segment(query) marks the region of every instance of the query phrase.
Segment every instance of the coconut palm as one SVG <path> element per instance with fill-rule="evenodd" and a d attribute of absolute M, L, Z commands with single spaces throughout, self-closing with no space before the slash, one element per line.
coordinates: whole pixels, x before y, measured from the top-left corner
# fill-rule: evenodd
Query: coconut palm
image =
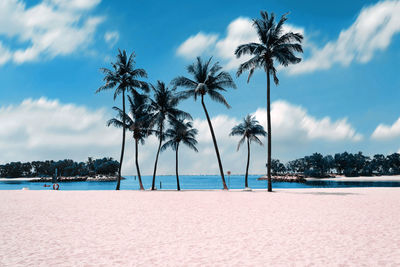
<path fill-rule="evenodd" d="M 266 136 L 267 134 L 264 129 L 255 118 L 248 114 L 241 123 L 232 128 L 230 136 L 242 136 L 238 144 L 237 149 L 238 151 L 242 144 L 246 141 L 248 150 L 246 170 L 245 177 L 245 187 L 248 188 L 248 173 L 250 158 L 250 145 L 253 141 L 261 145 L 263 145 L 262 141 L 256 136 Z"/>
<path fill-rule="evenodd" d="M 191 122 L 184 122 L 184 120 L 174 120 L 170 122 L 171 128 L 166 131 L 165 135 L 169 140 L 165 142 L 161 148 L 161 151 L 163 151 L 170 147 L 175 151 L 176 155 L 176 170 L 177 188 L 178 192 L 180 190 L 180 186 L 178 170 L 178 152 L 179 146 L 181 142 L 185 145 L 197 152 L 196 144 L 197 144 L 196 136 L 198 132 L 196 128 L 195 130 Z"/>
<path fill-rule="evenodd" d="M 151 134 L 149 117 L 147 102 L 147 97 L 144 95 L 138 94 L 134 97 L 128 96 L 128 101 L 130 104 L 130 111 L 131 117 L 129 114 L 125 114 L 125 128 L 129 129 L 133 133 L 133 137 L 135 141 L 135 162 L 138 178 L 140 190 L 144 190 L 138 160 L 138 148 L 139 142 L 143 145 L 145 141 L 145 138 Z M 117 111 L 117 118 L 110 119 L 107 123 L 108 126 L 112 125 L 119 128 L 123 127 L 124 123 L 122 122 L 123 114 L 123 110 L 117 107 L 112 108 Z"/>
<path fill-rule="evenodd" d="M 268 161 L 267 165 L 268 185 L 268 191 L 272 192 L 271 173 L 271 129 L 270 106 L 270 76 L 272 76 L 276 85 L 278 85 L 279 81 L 277 77 L 277 71 L 274 64 L 276 62 L 286 67 L 290 64 L 294 64 L 298 63 L 302 60 L 294 54 L 297 52 L 303 52 L 301 44 L 303 37 L 301 33 L 283 32 L 283 25 L 287 19 L 285 13 L 276 25 L 275 20 L 275 16 L 272 12 L 269 17 L 267 12 L 261 11 L 261 19 L 253 19 L 253 25 L 257 32 L 259 39 L 259 43 L 251 43 L 240 45 L 235 52 L 236 57 L 239 58 L 243 55 L 251 55 L 250 59 L 239 66 L 237 73 L 238 78 L 244 71 L 250 70 L 247 81 L 248 83 L 256 68 L 261 68 L 266 72 L 267 80 L 267 121 L 268 143 Z"/>
<path fill-rule="evenodd" d="M 126 129 L 125 116 L 125 94 L 127 90 L 131 91 L 132 93 L 137 94 L 136 89 L 140 89 L 145 92 L 149 91 L 148 85 L 145 81 L 137 80 L 137 78 L 147 78 L 147 72 L 143 69 L 135 69 L 135 62 L 134 60 L 135 54 L 133 53 L 128 57 L 125 50 L 119 50 L 116 62 L 112 63 L 112 69 L 102 68 L 101 70 L 104 74 L 103 81 L 106 83 L 95 92 L 97 93 L 101 91 L 113 89 L 115 88 L 114 95 L 114 101 L 118 95 L 122 94 L 122 109 L 123 113 L 122 121 L 124 122 L 122 125 L 123 132 L 122 137 L 122 144 L 120 160 L 119 164 L 118 177 L 117 183 L 116 190 L 120 190 L 121 170 L 123 161 L 125 145 L 125 135 Z"/>
<path fill-rule="evenodd" d="M 214 131 L 204 100 L 204 96 L 208 95 L 212 100 L 224 104 L 228 109 L 230 106 L 224 97 L 221 93 L 227 91 L 226 88 L 237 88 L 229 72 L 221 71 L 222 68 L 218 62 L 211 65 L 211 58 L 205 62 L 202 61 L 200 57 L 197 57 L 197 61 L 187 67 L 188 73 L 192 75 L 193 79 L 182 76 L 177 77 L 173 80 L 173 84 L 177 86 L 181 86 L 188 89 L 182 93 L 182 97 L 186 98 L 193 97 L 195 101 L 199 97 L 201 97 L 201 103 L 205 113 L 210 130 L 214 146 L 216 153 L 223 185 L 223 189 L 227 190 L 226 182 L 225 181 L 223 168 Z"/>
<path fill-rule="evenodd" d="M 177 107 L 179 103 L 182 98 L 178 96 L 176 92 L 176 88 L 169 89 L 164 82 L 158 81 L 156 86 L 150 85 L 152 90 L 154 93 L 154 100 L 150 98 L 149 112 L 151 112 L 150 119 L 151 124 L 150 128 L 156 127 L 154 131 L 159 140 L 159 144 L 156 156 L 153 174 L 152 185 L 152 190 L 155 190 L 155 180 L 159 155 L 162 144 L 165 138 L 165 125 L 167 121 L 173 121 L 179 119 L 192 119 L 191 115 L 188 113 L 178 109 Z"/>

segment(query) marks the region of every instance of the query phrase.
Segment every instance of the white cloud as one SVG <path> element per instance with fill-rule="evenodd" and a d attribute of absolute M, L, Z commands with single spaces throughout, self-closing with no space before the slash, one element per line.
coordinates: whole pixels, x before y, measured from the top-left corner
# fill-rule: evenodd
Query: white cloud
<path fill-rule="evenodd" d="M 239 17 L 233 21 L 228 25 L 225 38 L 221 38 L 217 39 L 219 35 L 213 34 L 205 34 L 201 32 L 194 36 L 189 37 L 177 50 L 177 54 L 185 57 L 189 59 L 200 55 L 204 53 L 208 53 L 216 56 L 223 61 L 225 69 L 230 70 L 236 68 L 249 57 L 243 57 L 238 60 L 234 54 L 236 47 L 242 44 L 252 42 L 258 42 L 258 36 L 252 24 L 252 20 L 245 17 Z M 304 33 L 304 29 L 290 24 L 285 24 L 283 31 L 288 32 L 290 31 Z"/>
<path fill-rule="evenodd" d="M 365 63 L 371 60 L 376 52 L 385 50 L 390 44 L 393 36 L 400 32 L 400 0 L 393 1 L 387 0 L 362 9 L 355 22 L 348 28 L 341 31 L 337 39 L 329 42 L 319 48 L 306 34 L 304 28 L 286 23 L 284 31 L 289 31 L 302 33 L 305 37 L 302 44 L 304 49 L 310 51 L 310 56 L 304 59 L 301 63 L 290 66 L 287 70 L 289 74 L 301 74 L 330 68 L 335 64 L 339 64 L 343 66 L 347 66 L 354 62 Z M 257 34 L 249 18 L 239 17 L 230 23 L 227 28 L 226 36 L 210 43 L 196 42 L 197 46 L 194 56 L 204 53 L 209 53 L 215 55 L 222 60 L 227 70 L 235 69 L 249 57 L 244 57 L 238 60 L 234 55 L 235 49 L 241 44 L 252 42 L 258 42 Z M 208 34 L 200 33 L 197 35 L 206 36 Z M 183 44 L 192 40 L 191 37 Z"/>
<path fill-rule="evenodd" d="M 82 10 L 86 10 L 91 9 L 98 5 L 101 1 L 102 0 L 46 0 L 49 2 L 57 5 L 63 8 L 74 9 Z"/>
<path fill-rule="evenodd" d="M 200 32 L 196 35 L 189 38 L 178 47 L 177 54 L 190 59 L 205 53 L 217 56 L 220 59 L 222 59 L 225 69 L 231 70 L 236 68 L 250 57 L 242 57 L 238 60 L 235 55 L 235 50 L 239 45 L 252 42 L 258 42 L 258 38 L 256 30 L 254 29 L 252 20 L 245 17 L 240 17 L 228 24 L 225 38 L 218 38 L 218 35 L 214 34 L 207 34 Z M 287 23 L 283 28 L 283 32 L 298 32 L 304 34 L 304 29 Z"/>
<path fill-rule="evenodd" d="M 0 123 L 3 125 L 0 130 L 0 144 L 1 150 L 0 161 L 7 161 L 43 159 L 55 159 L 65 158 L 84 159 L 92 153 L 100 156 L 110 148 L 118 145 L 119 134 L 115 129 L 104 127 L 107 119 L 107 112 L 103 109 L 93 111 L 81 106 L 77 106 L 73 104 L 62 104 L 57 100 L 49 100 L 45 98 L 41 98 L 37 100 L 27 99 L 20 104 L 0 108 Z"/>
<path fill-rule="evenodd" d="M 391 126 L 383 124 L 379 124 L 371 136 L 371 138 L 379 140 L 389 140 L 398 137 L 400 137 L 400 117 L 398 120 L 394 122 Z"/>
<path fill-rule="evenodd" d="M 80 161 L 86 160 L 88 156 L 99 157 L 109 156 L 119 159 L 121 140 L 121 129 L 106 126 L 106 121 L 115 114 L 104 109 L 92 110 L 84 106 L 79 106 L 72 104 L 64 104 L 56 100 L 49 100 L 44 97 L 36 100 L 28 99 L 19 104 L 0 108 L 0 158 L 0 162 L 43 160 L 50 159 L 57 160 L 67 158 Z M 325 144 L 352 143 L 362 138 L 345 119 L 332 121 L 328 118 L 317 119 L 307 113 L 303 107 L 296 106 L 284 101 L 277 101 L 272 104 L 273 157 L 288 160 L 306 153 L 313 153 L 316 142 L 321 141 Z M 180 150 L 180 173 L 185 174 L 215 174 L 219 172 L 214 149 L 207 122 L 204 118 L 196 118 L 193 126 L 199 130 L 198 141 L 199 154 L 194 152 L 183 146 Z M 235 173 L 243 173 L 245 168 L 246 148 L 244 147 L 237 153 L 236 148 L 239 137 L 229 137 L 230 131 L 241 119 L 224 115 L 217 115 L 212 120 L 225 170 L 229 170 Z M 146 140 L 145 146 L 139 146 L 139 155 L 142 173 L 148 175 L 152 173 L 154 161 L 158 143 L 154 136 Z M 265 168 L 266 148 L 253 144 L 252 151 L 251 173 L 263 173 Z M 135 173 L 133 140 L 130 132 L 127 132 L 127 144 L 123 170 L 124 175 Z M 174 163 L 175 157 L 173 151 L 166 151 L 161 154 L 158 169 L 160 174 L 174 174 Z M 254 114 L 261 124 L 266 128 L 266 110 L 260 108 Z M 321 152 L 322 147 L 319 143 L 316 148 Z"/>
<path fill-rule="evenodd" d="M 218 37 L 218 35 L 212 34 L 205 34 L 201 32 L 199 32 L 199 33 L 193 36 L 191 36 L 184 42 L 179 46 L 177 50 L 177 54 L 186 58 L 192 59 L 200 55 L 215 45 L 215 43 Z"/>
<path fill-rule="evenodd" d="M 253 42 L 259 42 L 258 36 L 251 19 L 242 17 L 239 18 L 231 22 L 228 26 L 227 30 L 227 34 L 225 38 L 221 39 L 216 43 L 215 52 L 218 57 L 222 58 L 225 62 L 225 68 L 229 70 L 237 68 L 240 64 L 246 61 L 250 57 L 242 57 L 238 60 L 234 54 L 237 47 L 242 44 Z M 304 34 L 304 29 L 287 23 L 287 24 L 283 26 L 283 32 L 290 32 L 290 31 Z"/>
<path fill-rule="evenodd" d="M 59 55 L 66 55 L 86 48 L 92 40 L 97 27 L 104 19 L 99 16 L 92 16 L 88 14 L 101 0 L 45 0 L 28 8 L 22 0 L 4 0 L 0 2 L 0 38 L 2 38 L 2 43 L 0 43 L 0 65 L 10 61 L 20 63 L 38 60 L 44 58 L 52 58 Z M 18 43 L 18 46 L 10 44 L 13 42 Z M 7 47 L 6 42 L 10 43 Z"/>
<path fill-rule="evenodd" d="M 9 61 L 12 56 L 11 52 L 6 48 L 3 46 L 1 40 L 0 42 L 0 65 L 4 64 L 5 62 Z"/>
<path fill-rule="evenodd" d="M 356 142 L 362 140 L 362 135 L 356 132 L 354 128 L 348 123 L 346 118 L 335 121 L 331 121 L 329 117 L 318 119 L 308 114 L 306 109 L 300 106 L 292 105 L 285 101 L 279 100 L 272 103 L 271 113 L 272 125 L 272 134 L 273 138 L 281 142 L 287 141 L 295 139 L 305 141 L 310 141 L 319 139 L 326 141 L 349 141 Z M 258 109 L 255 113 L 256 116 L 265 126 L 267 122 L 267 114 L 265 109 Z"/>
<path fill-rule="evenodd" d="M 299 64 L 294 65 L 289 68 L 289 73 L 296 74 L 311 72 L 322 69 L 329 69 L 335 64 L 339 64 L 343 66 L 347 66 L 354 62 L 365 63 L 371 60 L 376 52 L 385 50 L 390 44 L 393 36 L 400 32 L 400 1 L 384 1 L 362 9 L 355 22 L 348 28 L 341 31 L 337 40 L 329 42 L 321 48 L 316 48 L 312 49 L 311 56 Z"/>
<path fill-rule="evenodd" d="M 104 38 L 106 42 L 111 47 L 113 47 L 118 41 L 120 36 L 118 32 L 119 31 L 109 31 L 105 33 Z"/>

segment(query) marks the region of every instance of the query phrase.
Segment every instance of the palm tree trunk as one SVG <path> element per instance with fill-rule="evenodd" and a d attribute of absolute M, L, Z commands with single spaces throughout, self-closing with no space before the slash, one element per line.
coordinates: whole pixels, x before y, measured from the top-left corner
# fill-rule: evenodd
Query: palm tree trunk
<path fill-rule="evenodd" d="M 138 158 L 138 139 L 135 139 L 135 161 L 137 172 L 138 178 L 140 189 L 140 190 L 144 190 L 143 184 L 142 181 L 139 167 Z"/>
<path fill-rule="evenodd" d="M 160 126 L 159 131 L 160 133 L 158 150 L 157 151 L 155 163 L 154 167 L 152 183 L 152 189 L 150 190 L 155 190 L 155 180 L 157 167 L 158 159 L 160 151 L 160 150 L 162 143 L 162 126 Z"/>
<path fill-rule="evenodd" d="M 126 130 L 125 125 L 126 120 L 125 119 L 125 90 L 123 90 L 122 99 L 123 103 L 123 128 L 122 145 L 120 159 L 120 161 L 118 173 L 116 190 L 120 190 L 121 172 L 123 160 L 124 155 L 125 141 L 125 134 Z"/>
<path fill-rule="evenodd" d="M 248 137 L 247 139 L 248 154 L 247 161 L 246 171 L 245 178 L 245 188 L 249 187 L 248 186 L 248 173 L 250 158 L 250 143 Z"/>
<path fill-rule="evenodd" d="M 177 186 L 177 190 L 180 191 L 180 185 L 178 171 L 178 152 L 179 144 L 177 144 L 176 151 L 176 172 Z"/>
<path fill-rule="evenodd" d="M 210 131 L 212 136 L 213 142 L 217 157 L 220 171 L 221 176 L 224 190 L 227 190 L 228 188 L 225 181 L 223 168 L 222 165 L 219 152 L 217 143 L 212 125 L 211 121 L 206 108 L 204 101 L 204 95 L 202 95 L 201 100 L 202 105 L 205 113 L 206 115 L 207 121 L 209 125 Z"/>
<path fill-rule="evenodd" d="M 271 172 L 271 125 L 270 106 L 270 77 L 269 70 L 268 68 L 266 69 L 267 75 L 267 128 L 268 144 L 267 167 L 268 187 L 268 192 L 272 192 Z"/>

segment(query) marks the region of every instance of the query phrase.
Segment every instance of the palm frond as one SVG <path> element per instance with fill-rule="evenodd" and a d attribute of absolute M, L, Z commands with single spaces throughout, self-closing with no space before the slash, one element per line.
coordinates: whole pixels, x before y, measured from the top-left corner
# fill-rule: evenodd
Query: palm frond
<path fill-rule="evenodd" d="M 187 72 L 193 76 L 193 78 L 189 78 L 182 76 L 176 78 L 171 82 L 176 86 L 183 87 L 188 90 L 179 93 L 182 99 L 186 99 L 192 97 L 196 100 L 198 96 L 203 96 L 207 94 L 214 100 L 223 104 L 229 106 L 225 99 L 216 91 L 226 91 L 228 87 L 235 89 L 236 85 L 233 80 L 231 76 L 228 72 L 222 71 L 222 69 L 218 62 L 212 64 L 212 57 L 207 60 L 203 62 L 203 60 L 199 57 L 197 57 L 196 61 L 187 67 Z"/>
<path fill-rule="evenodd" d="M 252 58 L 240 65 L 236 73 L 238 77 L 245 71 L 249 71 L 248 82 L 256 69 L 262 69 L 266 71 L 268 75 L 273 75 L 274 81 L 277 85 L 279 82 L 276 73 L 276 69 L 274 65 L 274 60 L 285 67 L 291 64 L 296 64 L 300 62 L 301 58 L 296 56 L 296 53 L 302 53 L 303 49 L 301 45 L 303 38 L 302 34 L 290 32 L 282 34 L 284 24 L 287 20 L 287 13 L 282 16 L 277 24 L 275 22 L 275 16 L 273 12 L 269 14 L 265 11 L 260 11 L 261 19 L 253 19 L 253 26 L 256 30 L 259 38 L 259 43 L 250 43 L 239 45 L 235 51 L 236 58 L 239 58 L 244 55 L 250 55 Z"/>
<path fill-rule="evenodd" d="M 226 100 L 221 94 L 216 91 L 209 91 L 208 94 L 212 100 L 216 101 L 216 102 L 224 104 L 228 109 L 231 108 L 231 107 Z"/>

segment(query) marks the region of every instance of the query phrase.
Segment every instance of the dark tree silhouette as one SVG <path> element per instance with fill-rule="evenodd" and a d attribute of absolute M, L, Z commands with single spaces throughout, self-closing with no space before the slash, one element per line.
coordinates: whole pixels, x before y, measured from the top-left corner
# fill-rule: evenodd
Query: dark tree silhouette
<path fill-rule="evenodd" d="M 176 152 L 176 170 L 177 188 L 178 192 L 180 190 L 180 186 L 178 168 L 178 152 L 179 146 L 181 142 L 193 150 L 198 152 L 196 145 L 197 143 L 196 136 L 198 132 L 196 128 L 195 130 L 191 122 L 184 122 L 184 120 L 174 120 L 170 122 L 171 126 L 165 133 L 166 138 L 168 139 L 161 148 L 161 152 L 165 150 L 169 147 Z"/>
<path fill-rule="evenodd" d="M 151 85 L 152 90 L 154 93 L 154 99 L 150 99 L 150 103 L 149 110 L 151 113 L 150 118 L 151 128 L 155 127 L 155 133 L 159 140 L 159 144 L 156 156 L 153 174 L 152 185 L 152 190 L 155 190 L 155 180 L 156 174 L 159 155 L 162 144 L 165 138 L 165 134 L 164 133 L 166 120 L 171 121 L 182 119 L 188 119 L 193 120 L 189 113 L 183 111 L 178 109 L 177 107 L 181 99 L 176 92 L 176 88 L 169 89 L 162 81 L 158 81 L 156 86 Z"/>
<path fill-rule="evenodd" d="M 237 151 L 246 140 L 247 144 L 248 152 L 246 168 L 245 179 L 245 187 L 248 188 L 248 173 L 250 158 L 250 145 L 253 141 L 261 145 L 263 145 L 262 141 L 256 136 L 266 136 L 266 133 L 264 129 L 255 118 L 248 114 L 241 123 L 232 128 L 230 136 L 242 136 L 238 144 Z"/>
<path fill-rule="evenodd" d="M 267 76 L 267 121 L 268 143 L 268 161 L 267 165 L 268 187 L 268 191 L 272 192 L 271 173 L 271 129 L 270 106 L 270 76 L 272 76 L 276 85 L 278 85 L 279 81 L 277 77 L 277 71 L 274 65 L 274 60 L 286 67 L 290 64 L 295 64 L 300 62 L 301 58 L 295 56 L 295 52 L 303 52 L 301 44 L 303 37 L 300 33 L 292 33 L 294 32 L 283 33 L 283 25 L 287 19 L 285 13 L 276 25 L 275 20 L 275 16 L 272 12 L 269 17 L 267 12 L 261 11 L 261 19 L 253 19 L 253 25 L 257 32 L 260 43 L 251 43 L 240 45 L 235 52 L 236 57 L 239 58 L 243 55 L 250 55 L 252 58 L 240 65 L 237 72 L 237 76 L 239 76 L 245 71 L 249 70 L 249 73 L 247 81 L 248 83 L 255 70 L 259 68 L 265 71 Z"/>
<path fill-rule="evenodd" d="M 112 69 L 102 68 L 101 70 L 104 74 L 104 79 L 105 84 L 98 89 L 95 93 L 105 90 L 115 89 L 114 94 L 114 101 L 118 95 L 122 94 L 122 107 L 123 114 L 126 114 L 125 107 L 125 94 L 127 90 L 131 91 L 132 93 L 137 94 L 136 89 L 140 89 L 145 92 L 149 91 L 148 85 L 145 81 L 137 80 L 137 78 L 147 78 L 147 72 L 143 69 L 135 69 L 135 62 L 134 60 L 135 54 L 133 53 L 128 57 L 125 50 L 119 50 L 116 62 L 112 63 Z M 119 165 L 118 176 L 116 190 L 120 190 L 121 170 L 123 161 L 125 145 L 125 134 L 126 130 L 125 123 L 123 123 L 122 145 Z M 125 122 L 125 116 L 123 116 L 122 121 Z"/>
<path fill-rule="evenodd" d="M 145 95 L 137 94 L 133 98 L 128 95 L 128 101 L 130 105 L 130 111 L 131 117 L 129 114 L 125 114 L 125 128 L 129 129 L 133 133 L 133 137 L 135 141 L 135 162 L 138 178 L 140 190 L 144 190 L 138 160 L 138 146 L 139 142 L 143 145 L 145 141 L 145 138 L 151 134 L 150 123 L 149 119 L 150 115 L 148 111 L 147 99 L 148 99 Z M 107 122 L 107 126 L 113 125 L 113 126 L 122 128 L 123 126 L 122 117 L 123 119 L 123 111 L 117 107 L 112 108 L 118 112 L 117 118 L 113 118 Z"/>
<path fill-rule="evenodd" d="M 193 79 L 182 76 L 177 77 L 173 80 L 173 84 L 177 86 L 181 86 L 188 89 L 182 93 L 182 97 L 186 98 L 193 97 L 195 101 L 199 97 L 201 97 L 201 103 L 205 113 L 210 130 L 218 162 L 224 190 L 228 189 L 225 181 L 223 168 L 215 135 L 211 121 L 204 100 L 204 96 L 208 95 L 212 100 L 224 104 L 228 109 L 230 106 L 224 97 L 220 92 L 225 92 L 227 88 L 237 88 L 230 74 L 222 70 L 222 68 L 218 63 L 218 62 L 211 65 L 212 58 L 205 62 L 202 61 L 200 57 L 198 57 L 196 62 L 188 66 L 187 69 L 188 73 L 192 75 Z"/>

